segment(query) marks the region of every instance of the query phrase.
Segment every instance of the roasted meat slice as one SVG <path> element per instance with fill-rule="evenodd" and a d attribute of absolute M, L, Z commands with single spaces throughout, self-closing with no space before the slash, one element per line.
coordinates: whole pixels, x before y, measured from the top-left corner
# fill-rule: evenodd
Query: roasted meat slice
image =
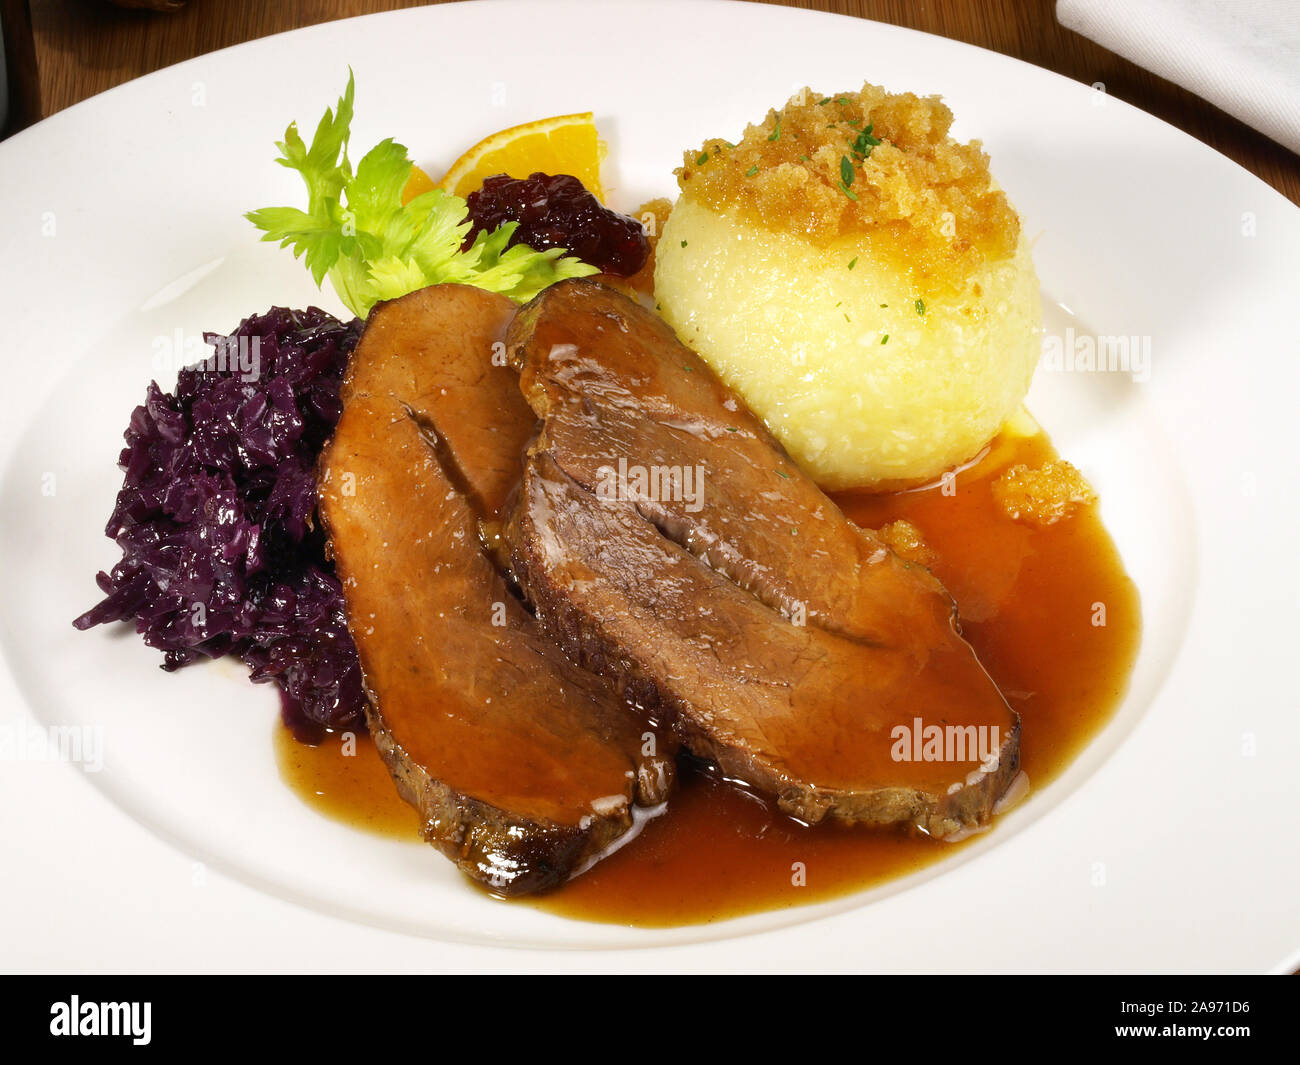
<path fill-rule="evenodd" d="M 1018 770 L 1019 721 L 960 634 L 953 601 L 928 570 L 897 558 L 875 535 L 856 526 L 795 466 L 757 418 L 655 314 L 594 281 L 569 281 L 547 289 L 514 318 L 506 341 L 526 399 L 543 422 L 505 538 L 515 570 L 545 629 L 582 663 L 621 682 L 642 704 L 670 719 L 689 748 L 777 799 L 788 813 L 810 822 L 909 823 L 943 837 L 983 822 Z"/>
<path fill-rule="evenodd" d="M 474 288 L 443 284 L 375 307 L 352 359 L 343 390 L 343 413 L 320 466 L 320 509 L 344 591 L 349 627 L 358 649 L 368 700 L 367 721 L 401 793 L 421 814 L 424 836 L 470 876 L 507 895 L 552 888 L 593 862 L 635 829 L 646 810 L 664 802 L 673 781 L 675 744 L 629 708 L 610 683 L 573 665 L 541 631 L 480 544 L 480 528 L 497 516 L 520 474 L 522 454 L 536 421 L 520 394 L 515 374 L 496 354 L 514 306 L 507 300 Z"/>

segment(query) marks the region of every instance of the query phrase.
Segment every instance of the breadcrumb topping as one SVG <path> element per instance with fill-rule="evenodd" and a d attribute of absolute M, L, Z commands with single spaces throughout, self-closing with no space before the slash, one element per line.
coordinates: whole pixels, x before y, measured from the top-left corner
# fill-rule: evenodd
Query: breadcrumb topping
<path fill-rule="evenodd" d="M 859 91 L 823 96 L 805 88 L 757 125 L 749 125 L 738 145 L 716 138 L 685 154 L 683 165 L 675 171 L 683 195 L 719 211 L 735 210 L 752 223 L 802 236 L 822 246 L 847 238 L 865 246 L 873 253 L 892 254 L 921 277 L 957 284 L 987 262 L 1004 260 L 1014 254 L 1020 234 L 1020 219 L 990 175 L 988 157 L 977 140 L 962 145 L 949 135 L 953 114 L 940 98 L 890 93 L 869 83 Z"/>

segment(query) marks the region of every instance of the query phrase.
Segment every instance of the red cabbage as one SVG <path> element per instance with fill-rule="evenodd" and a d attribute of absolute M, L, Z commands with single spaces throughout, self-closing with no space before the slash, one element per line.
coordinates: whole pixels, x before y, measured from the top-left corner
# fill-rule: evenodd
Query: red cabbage
<path fill-rule="evenodd" d="M 278 683 L 286 720 L 293 726 L 361 727 L 363 699 L 356 649 L 346 629 L 341 587 L 325 554 L 325 539 L 316 521 L 315 462 L 340 415 L 339 389 L 348 359 L 361 333 L 360 320 L 343 323 L 318 308 L 296 311 L 278 307 L 244 320 L 230 338 L 206 333 L 215 355 L 181 372 L 172 395 L 151 382 L 144 403 L 133 411 L 120 460 L 125 477 L 105 533 L 122 548 L 123 559 L 96 579 L 106 598 L 73 622 L 79 630 L 110 622 L 133 620 L 146 643 L 164 652 L 163 668 L 171 671 L 202 659 L 234 654 L 250 667 L 253 681 Z"/>

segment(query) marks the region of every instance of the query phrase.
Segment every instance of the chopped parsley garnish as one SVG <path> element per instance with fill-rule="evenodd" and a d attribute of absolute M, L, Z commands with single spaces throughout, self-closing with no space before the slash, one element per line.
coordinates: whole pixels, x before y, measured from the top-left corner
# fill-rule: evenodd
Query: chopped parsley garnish
<path fill-rule="evenodd" d="M 847 97 L 836 97 L 836 103 L 842 105 L 846 105 L 850 102 Z"/>
<path fill-rule="evenodd" d="M 767 138 L 770 143 L 778 140 L 780 136 L 781 117 L 778 114 L 773 131 Z"/>
<path fill-rule="evenodd" d="M 880 343 L 882 345 L 886 344 L 889 338 L 889 334 L 885 333 L 883 336 Z"/>
<path fill-rule="evenodd" d="M 841 181 L 846 186 L 852 185 L 854 178 L 854 171 L 852 161 L 846 156 L 842 156 L 840 166 Z"/>
<path fill-rule="evenodd" d="M 831 97 L 825 97 L 818 101 L 818 105 L 821 106 L 826 104 L 830 102 Z"/>
<path fill-rule="evenodd" d="M 681 246 L 682 248 L 686 248 L 688 243 L 685 239 L 681 241 Z"/>
<path fill-rule="evenodd" d="M 881 139 L 874 136 L 872 132 L 874 124 L 869 124 L 861 130 L 852 142 L 852 150 L 854 154 L 863 159 L 869 156 L 872 148 L 882 143 Z"/>
<path fill-rule="evenodd" d="M 709 156 L 707 150 L 699 154 L 696 160 L 696 165 L 701 166 L 708 162 Z"/>
<path fill-rule="evenodd" d="M 789 480 L 789 475 L 783 471 L 779 469 L 776 470 L 777 475 L 782 477 Z"/>
<path fill-rule="evenodd" d="M 839 182 L 840 190 L 852 201 L 857 202 L 858 198 L 856 194 L 851 191 L 843 181 Z"/>
<path fill-rule="evenodd" d="M 758 171 L 758 165 L 754 164 L 746 173 L 745 177 L 751 177 L 755 175 Z"/>
<path fill-rule="evenodd" d="M 851 270 L 855 267 L 857 261 L 857 257 L 855 257 L 851 260 L 850 260 L 847 266 L 848 269 Z"/>
<path fill-rule="evenodd" d="M 920 316 L 924 316 L 926 312 L 926 306 L 923 299 L 918 298 L 915 302 L 916 313 Z"/>

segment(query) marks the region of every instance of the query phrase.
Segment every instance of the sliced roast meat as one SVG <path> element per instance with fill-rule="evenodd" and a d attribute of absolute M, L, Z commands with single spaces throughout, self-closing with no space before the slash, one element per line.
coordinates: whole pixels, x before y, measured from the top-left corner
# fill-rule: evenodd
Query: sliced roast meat
<path fill-rule="evenodd" d="M 507 895 L 552 888 L 595 861 L 635 829 L 642 808 L 663 803 L 673 780 L 675 743 L 631 710 L 611 683 L 574 665 L 547 639 L 480 545 L 479 528 L 497 514 L 519 478 L 523 451 L 536 423 L 511 370 L 494 357 L 514 308 L 508 300 L 471 287 L 444 284 L 375 307 L 353 356 L 343 390 L 343 414 L 320 463 L 320 509 L 344 591 L 349 628 L 359 650 L 373 735 L 403 797 L 420 811 L 423 835 L 470 876 Z"/>
<path fill-rule="evenodd" d="M 689 748 L 777 799 L 784 810 L 808 822 L 909 823 L 941 837 L 985 821 L 1018 769 L 1019 721 L 960 634 L 953 601 L 927 569 L 900 560 L 873 534 L 856 526 L 793 463 L 756 417 L 657 316 L 618 293 L 591 281 L 568 281 L 549 288 L 515 316 L 506 341 L 526 398 L 543 423 L 527 464 L 523 491 L 505 533 L 512 562 L 543 626 L 579 661 L 623 684 L 643 706 L 670 719 Z"/>

